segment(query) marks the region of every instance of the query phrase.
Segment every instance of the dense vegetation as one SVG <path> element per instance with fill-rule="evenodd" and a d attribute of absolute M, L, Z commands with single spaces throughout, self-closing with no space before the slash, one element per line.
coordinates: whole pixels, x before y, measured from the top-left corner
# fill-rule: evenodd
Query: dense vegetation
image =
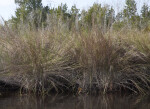
<path fill-rule="evenodd" d="M 150 38 L 149 34 L 150 26 L 150 11 L 149 6 L 145 3 L 141 10 L 141 14 L 137 13 L 136 1 L 132 0 L 126 0 L 126 5 L 122 11 L 115 16 L 115 10 L 111 7 L 107 5 L 103 6 L 100 4 L 96 3 L 87 10 L 80 10 L 74 5 L 69 11 L 66 4 L 62 4 L 56 8 L 47 7 L 42 5 L 42 0 L 14 0 L 18 7 L 16 11 L 16 16 L 13 16 L 9 21 L 5 21 L 5 24 L 0 26 L 0 65 L 1 63 L 0 70 L 1 73 L 0 78 L 8 83 L 13 81 L 21 86 L 21 88 L 31 91 L 39 92 L 45 94 L 52 90 L 59 92 L 69 91 L 77 93 L 86 92 L 101 92 L 103 93 L 121 91 L 130 91 L 136 93 L 143 93 L 141 94 L 149 93 L 150 87 Z"/>
<path fill-rule="evenodd" d="M 66 29 L 70 31 L 71 29 L 82 30 L 92 30 L 90 29 L 94 27 L 92 26 L 97 26 L 97 28 L 101 29 L 104 33 L 112 28 L 115 30 L 120 30 L 125 27 L 130 28 L 135 28 L 139 30 L 142 30 L 149 31 L 150 10 L 148 4 L 149 3 L 144 3 L 140 12 L 140 13 L 137 12 L 137 8 L 135 0 L 126 0 L 126 4 L 123 10 L 115 15 L 115 11 L 112 6 L 111 8 L 108 4 L 103 6 L 101 4 L 95 3 L 87 10 L 83 10 L 77 9 L 76 5 L 72 6 L 70 10 L 68 8 L 66 4 L 62 4 L 56 8 L 42 5 L 42 0 L 15 0 L 15 2 L 18 6 L 18 7 L 15 13 L 16 15 L 11 18 L 8 22 L 13 29 L 20 29 L 22 25 L 32 28 L 34 27 L 38 29 L 41 28 L 45 28 L 49 26 L 51 27 L 55 26 L 59 26 L 62 25 L 66 27 Z"/>

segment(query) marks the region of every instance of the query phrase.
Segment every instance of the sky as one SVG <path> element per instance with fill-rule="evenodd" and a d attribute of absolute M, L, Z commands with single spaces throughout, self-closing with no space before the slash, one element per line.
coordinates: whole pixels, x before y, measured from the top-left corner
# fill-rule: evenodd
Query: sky
<path fill-rule="evenodd" d="M 93 5 L 94 2 L 99 3 L 101 3 L 103 5 L 107 4 L 113 6 L 116 12 L 118 12 L 123 9 L 123 8 L 125 4 L 125 0 L 42 0 L 42 2 L 44 6 L 47 5 L 52 7 L 56 7 L 62 3 L 66 3 L 69 9 L 70 8 L 71 8 L 72 5 L 76 4 L 77 8 L 81 9 L 85 9 L 85 10 L 89 8 L 89 7 Z M 1 17 L 5 20 L 7 20 L 11 18 L 11 16 L 14 16 L 15 15 L 15 11 L 17 7 L 14 2 L 14 0 L 0 0 L 0 17 Z M 144 2 L 150 4 L 150 0 L 135 0 L 137 3 L 138 10 L 140 10 L 141 7 Z"/>

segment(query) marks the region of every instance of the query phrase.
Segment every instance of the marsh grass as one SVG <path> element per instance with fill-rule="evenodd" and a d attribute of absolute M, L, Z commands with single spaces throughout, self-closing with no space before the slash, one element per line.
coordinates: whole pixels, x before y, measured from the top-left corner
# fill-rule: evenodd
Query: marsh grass
<path fill-rule="evenodd" d="M 75 70 L 70 67 L 74 65 L 74 61 L 69 61 L 73 59 L 72 58 L 69 53 L 70 48 L 71 50 L 71 45 L 69 36 L 64 36 L 63 34 L 59 33 L 53 33 L 45 31 L 31 31 L 29 30 L 24 32 L 18 33 L 8 33 L 4 30 L 8 30 L 5 27 L 3 31 L 6 34 L 2 34 L 6 37 L 1 37 L 1 59 L 3 62 L 3 66 L 6 67 L 2 69 L 2 73 L 3 71 L 7 76 L 9 73 L 10 77 L 16 78 L 13 80 L 19 81 L 22 85 L 23 88 L 35 91 L 43 92 L 43 93 L 47 90 L 54 88 L 57 92 L 59 88 L 56 86 L 68 87 L 70 86 L 65 86 L 66 83 L 61 83 L 60 81 L 56 80 L 55 76 L 51 79 L 51 75 L 57 75 L 56 77 L 60 79 L 64 79 L 63 81 L 69 83 L 67 84 L 71 84 L 73 83 L 66 78 L 64 78 L 62 74 L 64 74 L 67 72 Z M 46 87 L 44 81 L 48 82 L 49 80 L 49 83 Z M 15 35 L 10 35 L 13 34 Z"/>
<path fill-rule="evenodd" d="M 136 93 L 148 93 L 150 88 L 150 75 L 149 71 L 150 67 L 150 57 L 149 34 L 147 33 L 138 32 L 133 30 L 124 30 L 117 32 L 109 32 L 106 34 L 102 34 L 99 29 L 94 28 L 90 31 L 82 31 L 78 32 L 74 31 L 59 31 L 58 28 L 51 31 L 48 29 L 31 30 L 26 28 L 17 32 L 14 31 L 8 27 L 3 26 L 0 30 L 1 34 L 0 41 L 0 51 L 1 69 L 0 69 L 2 77 L 14 78 L 13 79 L 21 84 L 21 88 L 31 91 L 40 93 L 45 94 L 54 89 L 57 92 L 64 92 L 69 91 L 78 93 L 85 92 L 100 92 L 104 93 L 120 91 L 130 91 Z"/>
<path fill-rule="evenodd" d="M 91 91 L 100 90 L 104 93 L 117 90 L 117 89 L 121 90 L 121 88 L 123 88 L 131 90 L 135 92 L 136 93 L 141 92 L 145 93 L 144 92 L 141 87 L 145 86 L 143 87 L 149 88 L 148 83 L 149 83 L 149 79 L 147 74 L 145 71 L 143 66 L 144 62 L 143 58 L 146 58 L 144 57 L 142 58 L 143 54 L 138 51 L 131 45 L 130 45 L 124 41 L 120 38 L 114 37 L 109 34 L 103 35 L 98 31 L 97 30 L 93 30 L 87 35 L 88 34 L 81 35 L 78 41 L 80 41 L 80 44 L 76 49 L 78 60 L 83 69 L 84 69 L 83 74 L 85 80 L 81 81 L 84 88 L 88 86 Z M 146 86 L 140 84 L 138 83 L 144 82 Z"/>

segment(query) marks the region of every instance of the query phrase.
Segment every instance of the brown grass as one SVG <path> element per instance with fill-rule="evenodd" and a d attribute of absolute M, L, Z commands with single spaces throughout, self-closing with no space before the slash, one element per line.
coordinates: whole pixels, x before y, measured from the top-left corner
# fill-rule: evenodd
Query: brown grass
<path fill-rule="evenodd" d="M 53 89 L 56 91 L 64 91 L 68 90 L 70 91 L 74 91 L 78 93 L 83 92 L 96 91 L 105 93 L 125 90 L 131 91 L 135 93 L 145 93 L 149 92 L 150 78 L 149 67 L 150 59 L 150 48 L 149 43 L 150 41 L 149 34 L 135 31 L 130 31 L 124 30 L 119 33 L 115 33 L 111 32 L 107 34 L 103 35 L 99 30 L 93 29 L 88 32 L 69 32 L 54 30 L 56 31 L 42 30 L 38 30 L 34 31 L 26 30 L 18 32 L 14 32 L 7 27 L 3 27 L 0 31 L 1 31 L 0 42 L 0 49 L 1 70 L 1 74 L 5 77 L 13 78 L 13 80 L 19 82 L 23 88 L 28 90 L 42 93 L 46 93 Z"/>

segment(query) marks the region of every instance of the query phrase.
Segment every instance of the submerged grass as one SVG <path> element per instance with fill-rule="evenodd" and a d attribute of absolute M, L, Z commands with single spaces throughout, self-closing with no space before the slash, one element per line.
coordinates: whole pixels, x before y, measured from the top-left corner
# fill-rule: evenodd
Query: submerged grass
<path fill-rule="evenodd" d="M 7 27 L 2 27 L 0 30 L 1 34 L 0 39 L 0 47 L 1 77 L 5 78 L 6 77 L 14 80 L 20 83 L 21 87 L 27 90 L 41 93 L 45 94 L 52 90 L 59 91 L 63 92 L 68 91 L 79 93 L 84 92 L 101 92 L 105 93 L 119 91 L 130 91 L 136 93 L 148 93 L 150 89 L 150 45 L 149 46 L 150 39 L 149 35 L 150 34 L 131 30 L 126 30 L 116 33 L 110 32 L 107 34 L 102 34 L 98 29 L 93 29 L 87 32 L 68 32 L 56 30 L 52 31 L 46 30 L 26 30 L 19 32 L 15 32 Z"/>

